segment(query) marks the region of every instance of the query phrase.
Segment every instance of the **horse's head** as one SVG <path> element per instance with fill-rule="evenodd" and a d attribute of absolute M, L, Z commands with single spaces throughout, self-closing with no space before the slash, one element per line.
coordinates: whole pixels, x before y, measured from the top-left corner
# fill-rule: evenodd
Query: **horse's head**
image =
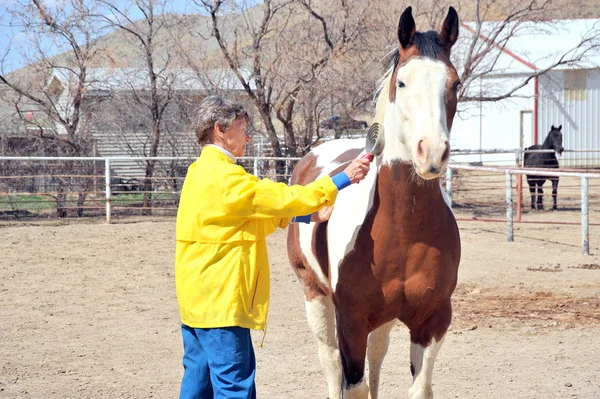
<path fill-rule="evenodd" d="M 562 129 L 562 125 L 556 128 L 553 124 L 549 133 L 547 139 L 550 149 L 554 149 L 557 154 L 562 155 L 564 148 L 562 144 L 563 140 Z"/>
<path fill-rule="evenodd" d="M 449 135 L 457 107 L 457 92 L 461 84 L 455 68 L 450 60 L 451 49 L 458 37 L 459 29 L 458 16 L 454 8 L 450 7 L 440 32 L 430 31 L 425 33 L 417 32 L 410 6 L 401 15 L 398 29 L 399 47 L 388 56 L 391 66 L 389 71 L 390 77 L 383 82 L 383 88 L 378 101 L 377 108 L 384 107 L 383 116 L 386 145 L 384 150 L 383 161 L 388 162 L 396 160 L 410 161 L 418 175 L 426 180 L 438 177 L 445 171 L 450 154 Z"/>

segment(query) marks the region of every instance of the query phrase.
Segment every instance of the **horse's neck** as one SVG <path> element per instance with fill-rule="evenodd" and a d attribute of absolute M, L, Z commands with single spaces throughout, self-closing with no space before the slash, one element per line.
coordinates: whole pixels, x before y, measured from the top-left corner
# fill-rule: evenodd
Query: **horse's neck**
<path fill-rule="evenodd" d="M 425 181 L 416 176 L 411 164 L 404 162 L 394 162 L 388 165 L 383 165 L 380 170 L 378 176 L 378 191 L 380 200 L 380 207 L 393 209 L 395 213 L 414 212 L 416 207 L 422 210 L 432 207 L 436 207 L 445 204 L 441 191 L 438 179 Z M 425 215 L 427 217 L 435 215 L 435 211 Z"/>
<path fill-rule="evenodd" d="M 551 149 L 552 147 L 550 141 L 550 135 L 548 135 L 544 141 L 541 148 L 544 149 Z"/>

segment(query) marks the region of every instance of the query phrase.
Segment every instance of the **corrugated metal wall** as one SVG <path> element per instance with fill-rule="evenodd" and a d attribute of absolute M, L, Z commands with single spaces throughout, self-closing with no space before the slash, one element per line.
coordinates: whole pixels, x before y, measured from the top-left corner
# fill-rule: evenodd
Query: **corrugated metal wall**
<path fill-rule="evenodd" d="M 98 156 L 107 157 L 129 156 L 136 157 L 144 156 L 148 153 L 150 146 L 150 133 L 121 133 L 97 132 L 93 134 L 97 144 L 97 150 Z M 158 152 L 158 156 L 167 157 L 199 157 L 200 151 L 193 132 L 185 132 L 171 133 L 163 132 Z M 145 172 L 145 163 L 128 160 L 117 160 L 111 162 L 112 168 L 118 176 L 132 178 L 140 178 L 144 176 Z M 188 165 L 193 161 L 181 161 L 182 167 Z"/>
<path fill-rule="evenodd" d="M 563 125 L 563 146 L 567 149 L 600 149 L 600 68 L 591 70 L 552 71 L 539 78 L 539 96 L 538 141 L 540 145 L 546 137 L 552 125 Z M 600 167 L 600 151 L 591 153 L 565 153 L 560 161 L 562 167 Z"/>

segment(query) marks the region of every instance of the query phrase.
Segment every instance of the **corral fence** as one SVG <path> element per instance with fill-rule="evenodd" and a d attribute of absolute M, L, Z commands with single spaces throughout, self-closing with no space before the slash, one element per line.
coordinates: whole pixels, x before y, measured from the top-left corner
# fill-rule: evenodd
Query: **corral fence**
<path fill-rule="evenodd" d="M 0 157 L 0 220 L 60 217 L 96 217 L 104 215 L 109 224 L 113 216 L 127 216 L 139 214 L 166 215 L 175 215 L 183 182 L 188 166 L 197 158 L 193 157 Z M 297 159 L 266 157 L 240 157 L 237 162 L 260 177 L 267 177 L 279 181 L 288 181 Z M 150 176 L 145 176 L 145 167 L 147 162 L 153 162 L 155 172 Z M 137 167 L 132 168 L 132 161 Z"/>
<path fill-rule="evenodd" d="M 141 214 L 172 216 L 176 214 L 181 189 L 187 168 L 196 158 L 192 157 L 19 157 L 0 157 L 0 220 L 19 220 L 60 217 L 104 217 L 108 223 L 117 218 Z M 461 156 L 477 154 L 482 151 L 457 151 L 452 153 L 452 162 L 443 181 L 458 219 L 463 220 L 507 223 L 507 240 L 514 240 L 514 223 L 532 223 L 581 225 L 582 253 L 589 254 L 589 225 L 599 225 L 590 221 L 590 209 L 594 210 L 593 217 L 600 216 L 600 172 L 591 170 L 565 170 L 556 171 L 525 169 L 518 166 L 524 150 L 489 150 L 484 153 L 515 153 L 513 165 L 491 166 L 457 163 Z M 528 201 L 524 201 L 522 175 L 527 173 L 543 176 L 560 176 L 559 193 L 559 213 L 529 210 Z M 288 182 L 298 158 L 240 157 L 237 162 L 257 176 Z M 143 172 L 147 162 L 153 162 L 155 166 L 153 175 L 147 178 Z M 135 172 L 120 170 L 120 165 L 131 165 L 132 161 L 139 165 Z M 553 199 L 547 189 L 543 201 L 548 204 Z"/>

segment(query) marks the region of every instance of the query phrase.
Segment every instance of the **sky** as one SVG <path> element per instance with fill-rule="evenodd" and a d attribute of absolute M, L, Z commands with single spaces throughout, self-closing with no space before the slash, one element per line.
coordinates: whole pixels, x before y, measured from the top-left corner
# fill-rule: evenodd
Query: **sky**
<path fill-rule="evenodd" d="M 28 64 L 24 55 L 31 56 L 35 54 L 32 50 L 29 43 L 29 36 L 32 34 L 19 26 L 7 11 L 11 9 L 18 9 L 23 7 L 22 4 L 28 4 L 29 0 L 0 0 L 0 60 L 3 60 L 1 73 L 8 73 Z M 168 9 L 178 13 L 189 13 L 194 12 L 189 0 L 168 0 Z M 42 3 L 47 6 L 50 10 L 56 11 L 62 9 L 68 11 L 70 0 L 42 0 Z M 130 19 L 137 20 L 143 18 L 143 14 L 136 7 L 131 7 L 132 0 L 112 0 L 121 6 L 131 8 Z M 62 51 L 50 40 L 45 40 L 44 45 L 51 57 Z"/>

